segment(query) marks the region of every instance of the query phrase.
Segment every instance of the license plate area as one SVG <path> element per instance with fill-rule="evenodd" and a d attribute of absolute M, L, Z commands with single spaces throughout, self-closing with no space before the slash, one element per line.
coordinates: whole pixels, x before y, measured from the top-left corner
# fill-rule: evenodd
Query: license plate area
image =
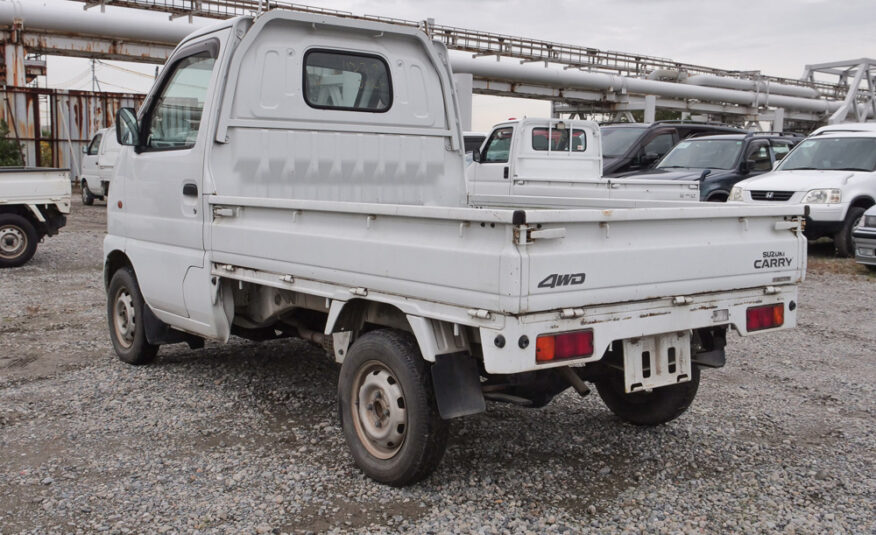
<path fill-rule="evenodd" d="M 690 333 L 686 331 L 623 340 L 625 391 L 629 393 L 652 389 L 689 381 L 691 374 Z"/>

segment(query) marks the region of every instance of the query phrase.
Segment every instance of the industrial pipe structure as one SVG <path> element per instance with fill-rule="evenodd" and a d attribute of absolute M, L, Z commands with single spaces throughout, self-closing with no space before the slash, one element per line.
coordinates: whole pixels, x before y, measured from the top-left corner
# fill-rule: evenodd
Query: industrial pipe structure
<path fill-rule="evenodd" d="M 646 120 L 653 120 L 657 107 L 724 117 L 735 116 L 749 122 L 773 120 L 773 129 L 781 130 L 785 119 L 816 123 L 843 120 L 854 109 L 853 117 L 862 121 L 874 115 L 874 106 L 855 84 L 873 78 L 864 74 L 854 77 L 851 86 L 842 78 L 839 84 L 818 83 L 812 77 L 793 86 L 794 81 L 762 76 L 757 73 L 738 73 L 739 77 L 713 75 L 727 71 L 695 66 L 671 68 L 669 60 L 653 59 L 659 66 L 646 73 L 624 71 L 627 75 L 611 74 L 595 63 L 584 66 L 585 56 L 603 53 L 595 49 L 489 34 L 482 40 L 475 39 L 471 30 L 437 26 L 431 20 L 420 23 L 390 19 L 390 23 L 418 26 L 451 49 L 451 64 L 454 72 L 467 77 L 459 99 L 470 104 L 472 93 L 515 96 L 553 101 L 555 113 L 622 113 L 644 109 Z M 185 35 L 211 22 L 207 19 L 197 19 L 198 12 L 217 19 L 244 12 L 248 5 L 254 15 L 259 4 L 238 0 L 234 12 L 186 11 L 177 4 L 130 0 L 113 2 L 129 7 L 115 7 L 107 0 L 91 0 L 86 3 L 52 0 L 31 3 L 18 0 L 0 0 L 0 39 L 5 43 L 7 64 L 23 56 L 22 50 L 38 53 L 162 63 Z M 320 9 L 272 1 L 271 5 L 311 12 Z M 382 18 L 338 12 L 330 15 L 377 20 Z M 606 60 L 626 54 L 604 52 Z M 10 58 L 9 47 L 13 44 L 19 51 Z M 164 9 L 171 13 L 171 18 L 153 11 Z M 172 19 L 186 15 L 190 22 Z M 532 57 L 524 55 L 530 49 Z"/>

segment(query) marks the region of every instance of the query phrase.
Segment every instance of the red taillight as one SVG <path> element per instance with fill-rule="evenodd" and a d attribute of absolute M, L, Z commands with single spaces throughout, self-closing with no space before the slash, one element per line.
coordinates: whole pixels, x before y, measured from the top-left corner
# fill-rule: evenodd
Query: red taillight
<path fill-rule="evenodd" d="M 555 360 L 577 358 L 588 356 L 593 354 L 593 330 L 586 330 L 559 334 L 555 335 L 542 335 L 537 338 L 536 347 L 536 358 L 537 362 L 549 362 Z"/>
<path fill-rule="evenodd" d="M 784 322 L 784 303 L 779 304 L 757 307 L 747 309 L 747 331 L 754 331 L 782 326 Z"/>

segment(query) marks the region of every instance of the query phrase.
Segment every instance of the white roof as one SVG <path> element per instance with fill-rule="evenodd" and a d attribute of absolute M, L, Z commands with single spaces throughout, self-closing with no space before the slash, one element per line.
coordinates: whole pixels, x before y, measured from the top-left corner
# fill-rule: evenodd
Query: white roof
<path fill-rule="evenodd" d="M 811 136 L 819 135 L 824 133 L 845 132 L 876 132 L 876 122 L 865 122 L 861 123 L 848 123 L 828 125 L 819 128 L 813 131 L 810 135 Z"/>

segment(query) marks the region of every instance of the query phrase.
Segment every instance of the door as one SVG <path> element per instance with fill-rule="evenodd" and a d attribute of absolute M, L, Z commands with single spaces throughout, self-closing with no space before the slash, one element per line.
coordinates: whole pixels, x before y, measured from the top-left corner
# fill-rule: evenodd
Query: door
<path fill-rule="evenodd" d="M 121 148 L 116 139 L 116 136 L 113 128 L 106 131 L 100 145 L 97 161 L 98 174 L 102 183 L 107 183 L 112 177 L 113 170 Z"/>
<path fill-rule="evenodd" d="M 474 184 L 474 193 L 488 195 L 508 195 L 511 189 L 509 157 L 511 153 L 514 128 L 509 126 L 494 129 L 482 149 L 480 162 L 476 168 L 476 178 Z"/>
<path fill-rule="evenodd" d="M 124 209 L 128 238 L 128 251 L 146 301 L 156 310 L 182 317 L 189 317 L 185 301 L 184 281 L 190 268 L 202 268 L 204 260 L 203 219 L 201 203 L 204 151 L 209 137 L 201 119 L 209 118 L 208 91 L 214 82 L 214 70 L 219 46 L 217 39 L 209 39 L 179 51 L 165 70 L 141 117 L 140 134 L 141 144 L 130 158 L 125 159 L 125 169 L 119 168 L 117 177 L 126 172 Z"/>
<path fill-rule="evenodd" d="M 87 146 L 82 158 L 81 165 L 80 179 L 86 180 L 93 186 L 97 188 L 100 184 L 92 183 L 98 175 L 98 166 L 99 150 L 103 134 L 98 132 Z"/>

